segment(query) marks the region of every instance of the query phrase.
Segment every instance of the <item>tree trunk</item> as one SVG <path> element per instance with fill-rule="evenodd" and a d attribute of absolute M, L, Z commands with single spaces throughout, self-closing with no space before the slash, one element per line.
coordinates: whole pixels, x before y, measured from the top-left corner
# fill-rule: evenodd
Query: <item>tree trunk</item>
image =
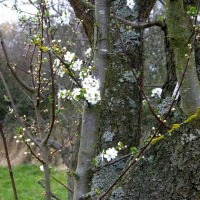
<path fill-rule="evenodd" d="M 75 174 L 74 196 L 73 199 L 76 200 L 84 198 L 90 190 L 92 162 L 96 155 L 96 153 L 98 142 L 99 118 L 100 110 L 100 106 L 96 105 L 89 105 L 85 102 L 83 111 L 82 124 L 81 135 L 80 140 L 80 144 L 78 156 L 77 168 Z M 102 1 L 95 0 L 95 20 L 94 45 L 94 67 L 95 65 L 94 73 L 94 77 L 98 80 L 100 84 L 100 88 L 101 96 L 103 96 L 103 92 L 105 79 L 105 71 L 108 65 L 108 56 L 109 50 L 108 46 L 109 32 L 109 6 L 107 0 L 100 0 Z"/>
<path fill-rule="evenodd" d="M 41 146 L 40 147 L 43 160 L 44 163 L 43 164 L 45 185 L 45 199 L 47 200 L 51 200 L 51 193 L 52 195 L 51 191 L 50 178 L 49 163 L 49 148 L 47 144 L 41 144 Z"/>
<path fill-rule="evenodd" d="M 111 31 L 112 37 L 111 36 L 112 44 L 111 50 L 113 49 L 111 56 L 111 63 L 107 71 L 106 80 L 105 101 L 104 99 L 100 120 L 101 124 L 100 125 L 101 144 L 100 151 L 104 150 L 110 147 L 116 147 L 119 141 L 128 147 L 119 152 L 119 156 L 129 153 L 131 147 L 136 147 L 140 144 L 141 130 L 142 97 L 138 83 L 142 88 L 143 76 L 143 30 L 133 30 L 127 31 L 125 26 L 121 24 L 120 28 L 115 26 L 114 32 Z M 125 159 L 115 164 L 103 168 L 94 174 L 92 182 L 92 191 L 93 199 L 97 198 L 98 194 L 102 194 L 113 182 L 121 172 L 125 166 Z M 115 1 L 114 10 L 116 9 L 116 15 L 121 17 L 144 22 L 147 18 L 152 8 L 156 1 L 148 1 L 147 5 L 144 0 L 136 2 L 135 8 L 140 8 L 143 10 L 137 10 L 138 15 L 133 17 L 133 12 L 125 6 L 127 2 L 121 1 Z M 136 81 L 132 73 L 131 68 L 132 68 L 138 76 Z M 126 63 L 126 56 L 130 62 Z"/>
<path fill-rule="evenodd" d="M 182 0 L 172 1 L 174 0 L 167 0 L 167 24 L 169 32 L 169 39 L 171 43 L 174 50 L 175 55 L 176 71 L 177 77 L 179 84 L 182 84 L 180 91 L 181 99 L 181 107 L 183 111 L 186 115 L 190 115 L 195 113 L 200 105 L 200 89 L 195 67 L 195 56 L 192 50 L 190 55 L 190 49 L 189 45 L 193 45 L 193 42 L 191 41 L 193 29 L 192 28 L 192 24 L 190 19 L 184 8 L 184 4 Z M 186 66 L 187 68 L 183 82 L 182 80 Z M 188 57 L 190 58 L 188 63 Z"/>
<path fill-rule="evenodd" d="M 102 102 L 102 111 L 100 117 L 100 146 L 98 146 L 98 152 L 99 152 L 110 147 L 116 146 L 118 142 L 122 142 L 129 147 L 119 154 L 122 155 L 129 152 L 130 147 L 139 145 L 141 130 L 141 117 L 142 105 L 141 107 L 142 97 L 140 91 L 130 69 L 133 68 L 138 76 L 138 81 L 142 87 L 143 71 L 143 49 L 142 36 L 143 38 L 142 30 L 131 31 L 127 31 L 125 26 L 118 27 L 123 30 L 122 37 L 120 32 L 113 21 L 110 25 L 115 29 L 111 33 L 112 35 L 111 40 L 111 44 L 114 49 L 110 55 L 111 63 L 108 67 L 106 75 L 105 90 L 105 95 Z M 135 12 L 131 11 L 126 5 L 126 1 L 115 1 L 114 4 L 115 4 L 114 8 L 117 8 L 116 14 L 122 17 L 142 22 L 146 20 L 156 1 L 154 0 L 148 2 L 144 1 L 136 1 Z M 111 174 L 109 170 L 103 175 L 98 176 L 98 172 L 93 178 L 92 195 L 97 194 L 98 192 L 106 189 L 124 167 L 124 163 L 123 162 L 113 168 Z M 76 1 L 70 0 L 70 2 L 78 16 L 83 20 L 83 25 L 85 28 L 90 25 L 86 31 L 86 34 L 96 23 L 91 23 L 92 16 L 91 11 L 87 17 L 91 17 L 89 20 L 82 16 L 83 10 L 80 9 L 85 6 L 77 5 Z M 90 41 L 94 41 L 92 34 L 87 34 Z M 128 58 L 130 61 L 128 65 L 125 58 L 127 53 Z M 126 45 L 125 49 L 123 49 L 123 45 Z M 99 184 L 96 185 L 95 179 Z M 97 23 L 98 28 L 101 26 Z M 99 11 L 95 7 L 96 12 Z"/>
<path fill-rule="evenodd" d="M 191 127 L 182 127 L 179 131 L 173 132 L 172 136 L 167 136 L 165 139 L 158 142 L 152 146 L 145 155 L 145 158 L 140 160 L 133 168 L 129 170 L 129 173 L 125 176 L 123 180 L 113 192 L 109 199 L 115 200 L 128 200 L 132 199 L 143 200 L 199 200 L 200 198 L 200 194 L 199 190 L 200 186 L 200 176 L 199 172 L 200 162 L 200 152 L 199 148 L 200 142 L 199 130 L 196 130 Z"/>
<path fill-rule="evenodd" d="M 198 169 L 200 164 L 199 160 L 200 154 L 198 146 L 200 141 L 199 130 L 194 128 L 194 123 L 191 125 L 182 125 L 180 129 L 172 134 L 172 136 L 167 135 L 164 140 L 162 140 L 151 146 L 149 150 L 146 152 L 145 157 L 136 163 L 129 171 L 118 186 L 112 193 L 109 199 L 130 199 L 147 200 L 151 199 L 158 200 L 179 200 L 186 199 L 195 200 L 200 199 L 199 186 L 200 186 Z M 167 22 L 169 33 L 169 40 L 175 55 L 176 73 L 180 84 L 188 59 L 186 54 L 189 52 L 188 43 L 192 34 L 192 30 L 191 23 L 184 9 L 183 1 L 179 0 L 175 1 L 167 1 L 168 10 L 167 11 Z M 194 66 L 196 65 L 193 52 L 191 55 L 186 74 L 181 90 L 181 105 L 183 110 L 186 115 L 190 115 L 197 111 L 199 104 L 199 86 Z"/>

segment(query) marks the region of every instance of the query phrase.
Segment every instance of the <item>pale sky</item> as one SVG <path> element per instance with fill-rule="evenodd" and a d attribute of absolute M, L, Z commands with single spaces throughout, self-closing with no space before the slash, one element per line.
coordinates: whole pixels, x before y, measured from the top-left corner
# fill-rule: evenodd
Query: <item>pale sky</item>
<path fill-rule="evenodd" d="M 0 25 L 1 23 L 10 22 L 17 22 L 19 17 L 19 15 L 16 11 L 12 9 L 13 5 L 16 0 L 4 0 L 4 2 L 2 3 L 0 3 Z M 38 13 L 37 12 L 36 8 L 28 3 L 28 0 L 17 0 L 17 4 L 18 8 L 26 12 L 22 12 L 21 15 L 26 15 L 26 16 L 30 15 L 28 13 L 34 14 Z M 66 5 L 67 10 L 65 10 L 65 15 L 64 12 L 62 16 L 61 16 L 63 19 L 65 24 L 69 24 L 70 16 L 71 11 L 72 11 L 70 6 L 65 2 L 67 6 Z M 50 10 L 52 14 L 55 11 L 51 10 Z M 6 6 L 4 5 L 5 3 L 6 5 Z"/>
<path fill-rule="evenodd" d="M 0 23 L 7 22 L 13 22 L 17 21 L 17 16 L 16 12 L 11 10 L 12 5 L 12 1 L 5 1 L 6 5 L 11 8 L 7 8 L 7 7 L 2 4 L 4 3 L 0 3 Z"/>
<path fill-rule="evenodd" d="M 2 3 L 0 3 L 0 23 L 9 22 L 17 22 L 18 20 L 18 16 L 19 16 L 15 10 L 12 10 L 13 2 L 14 4 L 15 0 L 6 0 Z M 36 13 L 36 9 L 34 9 L 34 7 L 30 5 L 25 5 L 24 2 L 29 2 L 26 0 L 27 1 L 20 0 L 16 1 L 18 2 L 18 7 L 24 11 L 31 13 Z M 5 3 L 6 5 L 6 6 L 4 5 Z M 25 13 L 22 14 L 25 15 Z"/>

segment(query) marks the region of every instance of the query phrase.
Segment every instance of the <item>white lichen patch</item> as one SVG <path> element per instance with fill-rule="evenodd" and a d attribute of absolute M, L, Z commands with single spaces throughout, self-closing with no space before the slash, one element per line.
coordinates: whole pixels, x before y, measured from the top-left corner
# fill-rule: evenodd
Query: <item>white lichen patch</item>
<path fill-rule="evenodd" d="M 113 140 L 115 133 L 114 132 L 106 131 L 103 135 L 103 139 L 105 142 L 109 142 L 113 141 Z"/>
<path fill-rule="evenodd" d="M 198 137 L 191 133 L 192 134 L 187 135 L 189 134 L 183 134 L 181 138 L 181 142 L 183 145 L 187 143 L 192 142 L 192 141 L 197 139 Z"/>

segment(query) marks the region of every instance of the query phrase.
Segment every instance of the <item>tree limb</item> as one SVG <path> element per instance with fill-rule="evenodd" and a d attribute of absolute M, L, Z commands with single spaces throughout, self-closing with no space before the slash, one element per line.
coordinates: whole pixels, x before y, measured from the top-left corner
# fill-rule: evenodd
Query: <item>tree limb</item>
<path fill-rule="evenodd" d="M 10 177 L 13 191 L 14 197 L 15 200 L 18 200 L 17 192 L 15 183 L 13 173 L 11 164 L 8 151 L 8 148 L 5 135 L 4 136 L 3 128 L 1 122 L 0 123 L 0 132 L 2 137 L 4 148 L 7 161 L 9 172 Z"/>
<path fill-rule="evenodd" d="M 61 185 L 65 188 L 71 193 L 73 194 L 73 190 L 68 187 L 61 182 L 57 179 L 54 177 L 50 175 L 51 179 L 52 178 Z"/>
<path fill-rule="evenodd" d="M 19 114 L 17 109 L 14 103 L 12 96 L 5 80 L 0 70 L 0 78 L 2 81 L 6 91 L 6 93 L 8 97 L 10 102 L 11 102 L 11 106 L 13 110 L 15 116 L 19 122 L 22 127 L 25 128 L 25 132 L 34 143 L 38 146 L 39 146 L 38 142 L 34 139 L 36 138 L 33 138 L 31 134 L 25 126 L 22 119 Z"/>
<path fill-rule="evenodd" d="M 8 55 L 3 39 L 3 37 L 0 29 L 0 40 L 3 51 L 7 64 L 7 65 L 10 70 L 12 74 L 16 79 L 22 87 L 29 91 L 29 92 L 34 93 L 35 89 L 29 86 L 22 81 L 17 75 L 11 65 Z"/>
<path fill-rule="evenodd" d="M 158 21 L 146 22 L 139 23 L 135 22 L 132 22 L 130 21 L 115 15 L 111 15 L 111 17 L 112 17 L 123 23 L 128 26 L 131 26 L 133 28 L 142 28 L 140 29 L 148 28 L 154 26 L 158 26 L 162 28 L 166 26 L 165 22 L 160 21 L 156 20 Z"/>

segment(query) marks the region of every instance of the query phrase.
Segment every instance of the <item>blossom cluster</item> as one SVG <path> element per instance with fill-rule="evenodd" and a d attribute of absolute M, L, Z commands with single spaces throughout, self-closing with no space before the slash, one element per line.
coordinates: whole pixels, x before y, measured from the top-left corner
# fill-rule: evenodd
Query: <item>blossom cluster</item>
<path fill-rule="evenodd" d="M 102 161 L 103 159 L 104 157 L 108 162 L 112 160 L 113 159 L 115 159 L 118 155 L 118 151 L 122 150 L 123 149 L 127 148 L 127 145 L 125 145 L 120 141 L 119 140 L 117 147 L 116 145 L 116 149 L 115 147 L 109 148 L 107 150 L 103 150 L 103 151 L 100 156 L 102 157 Z"/>
<path fill-rule="evenodd" d="M 117 157 L 118 153 L 118 151 L 113 147 L 108 149 L 102 154 L 105 159 L 107 159 L 108 162 Z"/>
<path fill-rule="evenodd" d="M 65 62 L 70 65 L 70 67 L 74 72 L 79 71 L 79 78 L 82 82 L 82 88 L 74 88 L 71 93 L 70 91 L 65 89 L 61 90 L 59 90 L 58 94 L 58 98 L 66 98 L 73 99 L 77 101 L 81 98 L 82 98 L 86 99 L 89 103 L 93 105 L 98 103 L 101 100 L 100 95 L 100 85 L 98 80 L 90 75 L 92 67 L 91 66 L 87 69 L 83 67 L 82 68 L 83 62 L 83 61 L 79 59 L 76 59 L 75 54 L 68 51 L 67 51 L 64 57 Z M 54 61 L 54 68 L 57 69 L 57 75 L 60 75 L 61 77 L 65 74 L 64 69 L 64 68 L 56 58 Z M 91 49 L 88 49 L 85 53 L 87 57 L 91 53 Z"/>

